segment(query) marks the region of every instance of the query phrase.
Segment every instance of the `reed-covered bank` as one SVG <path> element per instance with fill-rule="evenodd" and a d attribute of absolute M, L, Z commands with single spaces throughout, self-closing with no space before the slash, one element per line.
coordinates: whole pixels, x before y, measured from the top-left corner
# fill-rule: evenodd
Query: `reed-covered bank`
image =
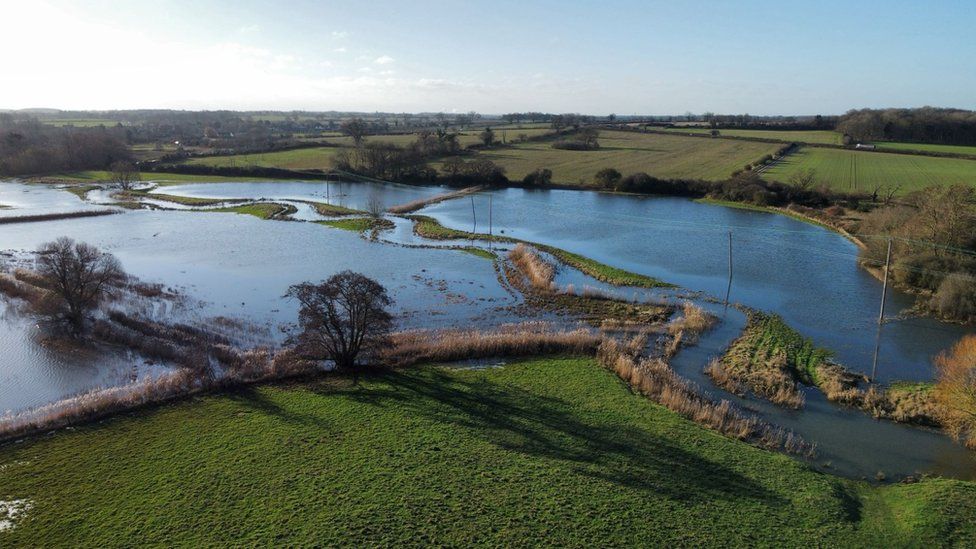
<path fill-rule="evenodd" d="M 829 351 L 819 348 L 785 323 L 779 316 L 750 311 L 747 327 L 721 358 L 711 361 L 705 372 L 720 386 L 731 392 L 742 395 L 751 392 L 774 403 L 793 408 L 803 407 L 804 399 L 800 385 L 812 386 L 822 391 L 829 401 L 858 408 L 878 418 L 905 423 L 935 426 L 940 424 L 938 406 L 925 386 L 897 384 L 887 388 L 869 382 L 866 376 L 852 372 L 831 360 Z"/>

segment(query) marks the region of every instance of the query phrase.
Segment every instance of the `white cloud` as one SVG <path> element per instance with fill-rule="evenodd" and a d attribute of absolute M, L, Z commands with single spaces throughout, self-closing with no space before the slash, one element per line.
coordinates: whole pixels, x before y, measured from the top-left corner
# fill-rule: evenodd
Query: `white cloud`
<path fill-rule="evenodd" d="M 386 65 L 395 62 L 395 59 L 387 55 L 382 55 L 374 60 L 374 63 L 382 65 Z"/>
<path fill-rule="evenodd" d="M 343 53 L 347 52 L 347 48 L 345 47 L 341 47 L 333 49 L 333 52 L 338 53 Z"/>
<path fill-rule="evenodd" d="M 331 36 L 335 39 L 344 39 L 348 37 L 350 32 L 346 31 L 332 31 Z"/>
<path fill-rule="evenodd" d="M 243 26 L 238 29 L 238 34 L 254 34 L 260 31 L 260 26 L 255 24 Z"/>

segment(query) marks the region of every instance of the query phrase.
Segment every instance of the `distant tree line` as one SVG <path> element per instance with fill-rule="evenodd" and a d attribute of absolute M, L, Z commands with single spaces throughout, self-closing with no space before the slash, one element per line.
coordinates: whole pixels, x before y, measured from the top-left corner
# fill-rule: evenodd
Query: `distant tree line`
<path fill-rule="evenodd" d="M 42 124 L 35 120 L 16 120 L 8 113 L 0 113 L 0 175 L 6 176 L 45 173 L 66 170 L 95 169 L 106 169 L 115 162 L 130 160 L 130 153 L 126 145 L 124 130 L 117 128 L 94 127 L 90 128 L 58 127 Z"/>
<path fill-rule="evenodd" d="M 976 145 L 976 111 L 928 107 L 913 109 L 891 109 L 877 110 L 871 109 L 853 110 L 840 117 L 836 129 L 859 141 L 884 140 L 963 145 Z"/>

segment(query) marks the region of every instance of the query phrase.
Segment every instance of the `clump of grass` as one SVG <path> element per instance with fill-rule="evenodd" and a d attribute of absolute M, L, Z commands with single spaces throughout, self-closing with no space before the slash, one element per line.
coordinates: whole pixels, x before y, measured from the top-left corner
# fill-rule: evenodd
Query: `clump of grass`
<path fill-rule="evenodd" d="M 593 355 L 599 343 L 599 337 L 585 329 L 558 330 L 546 323 L 522 323 L 489 330 L 414 331 L 397 333 L 391 336 L 390 345 L 381 353 L 380 362 L 397 368 L 425 362 L 441 362 L 488 357 L 512 357 L 557 354 Z"/>
<path fill-rule="evenodd" d="M 699 306 L 690 301 L 684 301 L 682 304 L 682 315 L 669 323 L 668 330 L 673 335 L 680 332 L 693 336 L 697 336 L 703 333 L 714 325 L 717 320 L 715 316 L 709 313 Z"/>
<path fill-rule="evenodd" d="M 248 202 L 248 199 L 232 199 L 191 197 L 149 192 L 153 189 L 146 189 L 144 190 L 133 190 L 121 191 L 113 194 L 113 198 L 121 201 L 136 202 L 142 198 L 146 198 L 188 206 L 212 206 L 226 204 L 238 204 Z"/>
<path fill-rule="evenodd" d="M 552 264 L 544 260 L 530 248 L 524 244 L 518 244 L 509 254 L 509 258 L 515 265 L 521 274 L 526 278 L 534 290 L 549 293 L 556 291 L 555 278 L 555 269 Z"/>
<path fill-rule="evenodd" d="M 373 230 L 378 230 L 391 229 L 395 226 L 393 222 L 384 218 L 361 217 L 346 219 L 317 221 L 316 223 L 344 230 L 359 232 L 363 232 Z"/>

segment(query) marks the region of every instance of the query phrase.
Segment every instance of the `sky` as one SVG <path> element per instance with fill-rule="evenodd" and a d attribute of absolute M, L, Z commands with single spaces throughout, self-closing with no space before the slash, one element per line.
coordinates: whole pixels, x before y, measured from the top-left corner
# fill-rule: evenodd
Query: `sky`
<path fill-rule="evenodd" d="M 676 1 L 462 1 L 355 0 L 333 1 L 168 0 L 127 1 L 0 0 L 0 109 L 47 108 L 103 110 L 141 108 L 419 112 L 479 112 L 492 114 L 523 111 L 635 114 L 746 113 L 757 115 L 840 114 L 852 108 L 936 106 L 976 109 L 976 1 Z"/>

